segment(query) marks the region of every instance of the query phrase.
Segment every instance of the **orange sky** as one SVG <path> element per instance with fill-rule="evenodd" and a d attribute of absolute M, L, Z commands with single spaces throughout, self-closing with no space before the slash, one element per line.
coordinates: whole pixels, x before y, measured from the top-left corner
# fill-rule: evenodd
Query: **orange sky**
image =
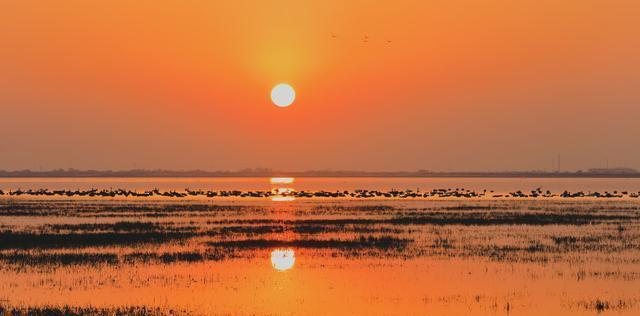
<path fill-rule="evenodd" d="M 560 153 L 564 169 L 603 167 L 608 158 L 610 165 L 640 168 L 640 1 L 468 1 L 281 1 L 8 1 L 0 4 L 0 169 L 74 168 L 119 169 L 139 168 L 202 169 L 231 169 L 268 166 L 275 169 L 452 170 L 556 169 L 555 160 Z M 276 108 L 268 98 L 272 85 L 288 81 L 297 91 L 297 99 L 291 108 Z"/>

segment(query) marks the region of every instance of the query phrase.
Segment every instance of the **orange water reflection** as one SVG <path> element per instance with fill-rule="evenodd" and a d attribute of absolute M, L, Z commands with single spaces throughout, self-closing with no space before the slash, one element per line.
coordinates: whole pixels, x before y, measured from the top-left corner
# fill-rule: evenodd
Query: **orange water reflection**
<path fill-rule="evenodd" d="M 212 242 L 247 239 L 282 241 L 287 247 L 249 248 L 215 260 L 138 261 L 128 262 L 123 259 L 147 253 L 171 259 L 180 254 L 207 251 L 200 238 L 143 250 L 137 245 L 125 244 L 96 248 L 30 250 L 39 256 L 23 265 L 0 259 L 0 303 L 21 306 L 90 306 L 99 307 L 138 306 L 157 307 L 164 311 L 183 310 L 197 314 L 242 314 L 263 315 L 300 314 L 414 315 L 419 314 L 450 315 L 594 315 L 607 306 L 602 315 L 639 315 L 640 264 L 637 234 L 640 228 L 635 213 L 640 201 L 594 202 L 589 205 L 561 202 L 518 201 L 503 212 L 532 209 L 536 215 L 540 209 L 601 210 L 608 213 L 617 210 L 631 219 L 622 223 L 624 230 L 618 231 L 618 224 L 568 225 L 422 225 L 402 226 L 385 220 L 421 209 L 444 210 L 467 216 L 469 206 L 485 209 L 504 203 L 476 202 L 463 205 L 456 201 L 389 202 L 395 209 L 378 211 L 379 203 L 357 201 L 277 203 L 265 200 L 250 206 L 207 212 L 170 212 L 167 217 L 142 220 L 160 225 L 169 231 L 197 225 L 202 231 L 218 230 L 239 220 L 257 225 L 250 238 L 244 229 L 231 235 L 205 237 Z M 89 214 L 90 202 L 36 202 L 26 205 L 40 208 L 67 207 L 66 216 L 50 216 L 19 219 L 4 217 L 0 223 L 17 231 L 27 232 L 37 228 L 45 234 L 52 224 L 115 224 L 143 214 L 155 215 L 165 202 L 159 202 L 145 213 L 106 212 L 104 203 Z M 389 235 L 414 240 L 399 256 L 373 249 L 311 248 L 295 245 L 293 241 L 316 240 L 319 245 L 330 245 L 319 241 L 352 240 L 366 227 L 367 234 L 378 236 Z M 45 257 L 108 255 L 112 253 L 120 258 L 113 264 L 98 263 L 62 264 L 35 261 Z M 332 224 L 308 225 L 307 220 L 337 223 L 345 218 L 377 224 L 361 227 Z M 7 259 L 16 254 L 28 257 L 32 252 L 4 248 L 0 253 Z M 122 202 L 107 202 L 120 210 Z M 221 206 L 235 203 L 222 201 Z M 284 226 L 281 231 L 271 226 Z M 471 253 L 465 249 L 480 249 Z"/>
<path fill-rule="evenodd" d="M 281 188 L 276 188 L 272 189 L 272 193 L 276 195 L 289 195 L 293 194 L 295 190 L 293 188 L 289 188 L 279 187 Z"/>
<path fill-rule="evenodd" d="M 295 178 L 291 177 L 274 177 L 270 178 L 270 183 L 273 184 L 289 184 L 293 183 Z"/>
<path fill-rule="evenodd" d="M 273 268 L 279 271 L 285 271 L 293 268 L 295 261 L 295 254 L 294 250 L 290 249 L 276 249 L 271 252 L 271 263 Z"/>
<path fill-rule="evenodd" d="M 273 195 L 271 198 L 272 201 L 280 202 L 287 201 L 294 201 L 296 196 L 293 196 L 295 189 L 288 187 L 272 187 L 271 191 Z M 270 178 L 270 184 L 276 184 L 280 185 L 285 184 L 290 184 L 294 182 L 294 177 L 278 177 L 276 178 Z"/>
<path fill-rule="evenodd" d="M 291 196 L 274 196 L 270 198 L 272 199 L 270 200 L 277 202 L 283 202 L 294 201 L 295 199 L 295 197 Z"/>

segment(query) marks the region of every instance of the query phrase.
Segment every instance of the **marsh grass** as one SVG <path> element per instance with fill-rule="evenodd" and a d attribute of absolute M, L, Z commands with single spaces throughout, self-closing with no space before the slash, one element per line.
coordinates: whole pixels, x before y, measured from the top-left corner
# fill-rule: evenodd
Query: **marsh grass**
<path fill-rule="evenodd" d="M 581 301 L 577 304 L 587 310 L 595 311 L 598 313 L 602 313 L 609 310 L 614 311 L 620 311 L 629 309 L 634 307 L 636 302 L 633 300 L 618 299 L 614 300 L 609 300 L 599 298 L 589 301 Z"/>
<path fill-rule="evenodd" d="M 131 246 L 141 244 L 154 244 L 165 243 L 179 240 L 183 240 L 194 236 L 196 234 L 189 232 L 145 232 L 123 233 L 76 233 L 58 234 L 36 233 L 25 233 L 21 232 L 5 231 L 0 234 L 0 249 L 45 249 L 68 248 L 101 247 L 118 245 L 123 246 Z"/>
<path fill-rule="evenodd" d="M 123 264 L 144 264 L 155 263 L 168 264 L 186 262 L 217 261 L 229 259 L 237 257 L 234 251 L 224 251 L 220 249 L 210 249 L 204 252 L 192 251 L 164 252 L 162 253 L 150 252 L 136 252 L 124 254 L 119 254 L 114 252 L 102 253 L 89 252 L 85 253 L 38 253 L 17 251 L 5 253 L 0 253 L 0 261 L 13 266 L 20 268 L 31 266 L 54 268 L 59 266 L 78 265 L 87 265 L 91 266 L 110 265 L 117 266 Z"/>
<path fill-rule="evenodd" d="M 0 315 L 23 316 L 64 316 L 97 315 L 122 315 L 145 316 L 161 316 L 170 315 L 174 316 L 185 315 L 190 314 L 188 312 L 171 309 L 167 309 L 159 307 L 136 306 L 122 307 L 108 307 L 104 308 L 72 306 L 53 306 L 31 307 L 7 306 L 0 305 Z"/>
<path fill-rule="evenodd" d="M 507 267 L 493 272 L 488 268 L 479 274 L 555 282 L 559 280 L 577 288 L 596 282 L 637 282 L 640 278 L 637 267 L 640 262 L 640 213 L 637 206 L 612 201 L 592 203 L 565 201 L 520 201 L 447 203 L 437 202 L 378 204 L 328 202 L 323 204 L 304 202 L 283 207 L 269 204 L 258 205 L 197 203 L 76 201 L 0 201 L 0 216 L 5 216 L 0 231 L 0 273 L 11 276 L 27 275 L 41 277 L 44 284 L 58 286 L 64 283 L 66 290 L 77 284 L 54 278 L 70 271 L 81 271 L 100 283 L 100 273 L 127 271 L 127 279 L 110 278 L 107 286 L 145 286 L 157 278 L 173 284 L 177 279 L 175 271 L 185 271 L 190 281 L 193 273 L 222 273 L 217 267 L 252 264 L 270 270 L 269 255 L 274 248 L 292 248 L 300 260 L 295 269 L 324 269 L 324 265 L 358 266 L 364 263 L 403 267 L 412 259 L 434 262 L 473 262 L 472 266 Z M 167 309 L 151 307 L 112 307 L 107 308 L 52 306 L 25 307 L 6 305 L 0 314 L 52 315 L 97 314 L 116 315 L 120 314 L 159 315 L 168 314 Z M 632 311 L 636 308 L 633 296 L 623 299 L 581 295 L 578 299 L 593 298 L 581 301 L 578 309 L 583 312 Z M 510 296 L 488 298 L 485 293 L 475 293 L 468 301 L 496 313 L 518 311 L 524 307 Z M 20 282 L 18 277 L 3 289 L 7 294 L 14 290 L 10 286 L 28 288 L 29 284 Z M 453 292 L 450 304 L 467 304 L 465 298 Z M 205 280 L 215 280 L 226 277 L 220 274 Z M 202 283 L 208 286 L 219 286 L 219 283 Z M 457 270 L 453 271 L 466 275 L 469 271 Z"/>
<path fill-rule="evenodd" d="M 367 248 L 387 250 L 394 249 L 401 250 L 407 247 L 413 240 L 387 236 L 382 236 L 378 237 L 372 236 L 362 236 L 352 239 L 330 239 L 326 240 L 312 239 L 290 240 L 258 239 L 236 240 L 209 242 L 208 246 L 216 248 L 247 249 L 274 248 L 288 247 L 299 248 L 332 249 L 354 250 Z"/>

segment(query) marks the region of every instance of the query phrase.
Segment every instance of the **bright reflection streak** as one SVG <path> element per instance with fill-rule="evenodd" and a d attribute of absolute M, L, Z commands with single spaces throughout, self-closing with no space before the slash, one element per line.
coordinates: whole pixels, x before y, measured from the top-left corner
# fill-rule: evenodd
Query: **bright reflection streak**
<path fill-rule="evenodd" d="M 294 193 L 294 189 L 290 188 L 274 188 L 273 190 L 272 188 L 272 193 L 278 195 L 286 195 Z"/>
<path fill-rule="evenodd" d="M 295 252 L 291 249 L 276 249 L 271 252 L 271 262 L 273 268 L 279 271 L 283 271 L 291 269 L 294 265 L 295 261 Z"/>
<path fill-rule="evenodd" d="M 294 201 L 295 199 L 295 197 L 291 196 L 274 196 L 270 198 L 272 199 L 270 200 L 278 202 Z"/>
<path fill-rule="evenodd" d="M 291 201 L 295 200 L 295 196 L 292 195 L 295 191 L 295 190 L 291 188 L 273 188 L 272 191 L 273 196 L 271 198 L 272 201 Z"/>
<path fill-rule="evenodd" d="M 294 182 L 294 178 L 292 177 L 272 177 L 269 181 L 273 184 L 290 184 Z"/>

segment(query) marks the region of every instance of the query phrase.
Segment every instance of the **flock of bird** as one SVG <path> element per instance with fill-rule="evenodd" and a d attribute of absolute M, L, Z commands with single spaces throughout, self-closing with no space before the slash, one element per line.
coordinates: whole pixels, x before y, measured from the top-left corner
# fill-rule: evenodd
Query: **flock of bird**
<path fill-rule="evenodd" d="M 364 43 L 368 43 L 370 42 L 370 38 L 369 36 L 365 34 L 362 39 L 363 44 Z M 338 38 L 338 37 L 335 33 L 331 32 L 331 37 L 334 39 Z M 384 41 L 388 44 L 391 44 L 393 40 L 387 39 Z"/>
<path fill-rule="evenodd" d="M 285 197 L 300 198 L 355 198 L 359 199 L 366 198 L 428 198 L 432 197 L 441 198 L 482 198 L 486 197 L 493 198 L 583 198 L 587 197 L 594 198 L 640 198 L 640 192 L 619 191 L 589 192 L 580 191 L 574 192 L 564 191 L 560 193 L 553 193 L 548 190 L 544 191 L 540 188 L 530 191 L 517 191 L 504 194 L 496 193 L 492 190 L 475 191 L 461 188 L 449 188 L 447 189 L 435 189 L 428 191 L 398 190 L 394 189 L 387 191 L 374 190 L 310 191 L 303 190 L 299 191 L 288 189 L 283 191 L 279 189 L 246 191 L 232 190 L 211 191 L 186 189 L 182 191 L 171 190 L 163 191 L 156 189 L 139 192 L 135 190 L 115 189 L 65 190 L 31 189 L 25 190 L 19 189 L 6 192 L 0 190 L 0 196 L 25 196 L 94 197 L 170 197 L 174 198 L 195 197 L 202 197 L 213 198 L 217 197 L 260 198 Z"/>

